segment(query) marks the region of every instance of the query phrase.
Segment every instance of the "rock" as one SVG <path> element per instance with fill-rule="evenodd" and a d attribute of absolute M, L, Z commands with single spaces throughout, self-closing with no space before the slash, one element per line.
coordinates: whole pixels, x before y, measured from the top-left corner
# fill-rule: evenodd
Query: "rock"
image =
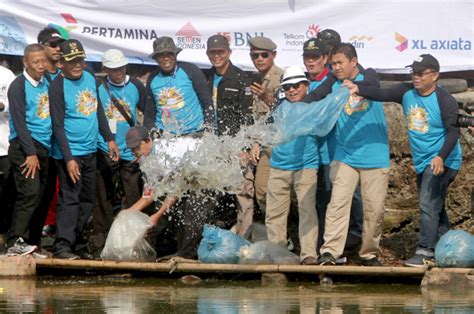
<path fill-rule="evenodd" d="M 465 92 L 468 88 L 467 81 L 463 79 L 449 78 L 445 78 L 447 79 L 439 79 L 437 83 L 444 89 L 448 91 L 448 92 L 452 94 L 456 93 Z"/>
<path fill-rule="evenodd" d="M 186 275 L 182 277 L 181 276 L 180 281 L 183 283 L 189 285 L 196 285 L 202 282 L 202 279 L 197 276 L 193 275 Z"/>
<path fill-rule="evenodd" d="M 268 286 L 277 287 L 284 286 L 287 284 L 288 280 L 285 274 L 281 273 L 263 273 L 261 278 L 262 286 Z"/>

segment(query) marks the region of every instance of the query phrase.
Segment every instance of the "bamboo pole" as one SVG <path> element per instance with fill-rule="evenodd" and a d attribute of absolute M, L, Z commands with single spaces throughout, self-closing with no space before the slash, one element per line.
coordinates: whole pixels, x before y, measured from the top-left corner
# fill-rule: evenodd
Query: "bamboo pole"
<path fill-rule="evenodd" d="M 166 263 L 123 262 L 117 261 L 100 261 L 78 260 L 45 259 L 36 261 L 37 268 L 77 269 L 112 270 L 135 271 L 170 272 L 191 272 L 214 273 L 299 273 L 337 275 L 368 275 L 391 276 L 411 276 L 422 277 L 427 270 L 423 268 L 399 267 L 337 266 L 311 266 L 289 265 L 257 265 L 235 264 L 213 264 L 193 263 L 177 262 L 172 260 Z"/>

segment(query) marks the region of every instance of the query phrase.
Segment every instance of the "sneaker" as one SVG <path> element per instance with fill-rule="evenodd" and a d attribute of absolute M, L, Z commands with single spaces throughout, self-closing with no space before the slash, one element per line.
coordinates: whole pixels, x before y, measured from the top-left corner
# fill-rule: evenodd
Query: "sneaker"
<path fill-rule="evenodd" d="M 12 247 L 8 248 L 7 252 L 7 256 L 14 256 L 25 255 L 29 254 L 33 252 L 38 248 L 34 245 L 30 245 L 24 242 L 24 241 L 21 237 L 17 239 Z"/>
<path fill-rule="evenodd" d="M 72 253 L 67 251 L 64 251 L 54 255 L 54 258 L 61 259 L 72 260 L 76 260 L 80 259 L 80 257 Z"/>
<path fill-rule="evenodd" d="M 414 267 L 418 267 L 422 268 L 423 267 L 427 267 L 434 262 L 434 258 L 433 257 L 429 257 L 425 255 L 419 254 L 415 254 L 413 257 L 405 261 L 404 264 L 405 266 Z"/>
<path fill-rule="evenodd" d="M 347 257 L 341 257 L 339 258 L 335 261 L 336 266 L 337 265 L 343 265 L 347 263 Z"/>
<path fill-rule="evenodd" d="M 312 256 L 308 256 L 306 257 L 302 260 L 300 264 L 303 265 L 318 265 L 318 262 L 316 258 Z"/>
<path fill-rule="evenodd" d="M 377 257 L 372 258 L 367 260 L 362 259 L 361 261 L 361 265 L 366 266 L 383 266 L 383 264 L 379 261 Z"/>
<path fill-rule="evenodd" d="M 322 265 L 336 265 L 336 260 L 330 253 L 326 252 L 322 254 L 318 261 L 319 264 Z"/>

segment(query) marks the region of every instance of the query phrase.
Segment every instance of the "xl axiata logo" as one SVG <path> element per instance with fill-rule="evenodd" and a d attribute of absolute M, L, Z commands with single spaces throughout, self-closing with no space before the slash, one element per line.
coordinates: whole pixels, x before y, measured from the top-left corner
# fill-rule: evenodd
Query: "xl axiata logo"
<path fill-rule="evenodd" d="M 402 52 L 408 48 L 408 39 L 402 35 L 397 32 L 395 34 L 395 40 L 400 44 L 395 47 L 395 49 L 396 49 L 401 52 Z"/>
<path fill-rule="evenodd" d="M 472 42 L 458 35 L 457 38 L 445 39 L 425 39 L 427 38 L 419 39 L 409 39 L 397 32 L 395 34 L 395 39 L 399 44 L 394 48 L 402 52 L 407 49 L 416 50 L 451 50 L 455 51 L 462 50 L 472 50 Z"/>

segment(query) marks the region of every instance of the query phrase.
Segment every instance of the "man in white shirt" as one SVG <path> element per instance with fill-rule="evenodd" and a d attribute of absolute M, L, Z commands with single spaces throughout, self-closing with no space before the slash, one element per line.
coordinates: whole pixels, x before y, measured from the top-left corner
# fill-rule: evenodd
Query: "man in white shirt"
<path fill-rule="evenodd" d="M 212 192 L 202 190 L 199 196 L 193 193 L 179 199 L 169 194 L 160 205 L 156 202 L 157 206 L 160 206 L 158 211 L 150 216 L 151 224 L 155 226 L 151 236 L 156 240 L 155 249 L 158 257 L 169 256 L 177 256 L 188 259 L 197 259 L 197 249 L 202 238 L 202 231 L 204 224 L 209 222 L 216 205 Z M 151 155 L 162 157 L 156 160 L 161 168 L 159 175 L 166 181 L 173 176 L 173 172 L 180 170 L 180 161 L 188 151 L 195 150 L 200 140 L 188 137 L 179 137 L 167 139 L 152 140 L 148 130 L 142 126 L 135 126 L 128 130 L 126 136 L 126 143 L 136 157 L 139 158 Z M 145 184 L 143 196 L 128 209 L 141 211 L 155 202 L 153 195 L 147 193 L 147 184 Z M 166 219 L 160 219 L 163 215 L 167 215 Z"/>

